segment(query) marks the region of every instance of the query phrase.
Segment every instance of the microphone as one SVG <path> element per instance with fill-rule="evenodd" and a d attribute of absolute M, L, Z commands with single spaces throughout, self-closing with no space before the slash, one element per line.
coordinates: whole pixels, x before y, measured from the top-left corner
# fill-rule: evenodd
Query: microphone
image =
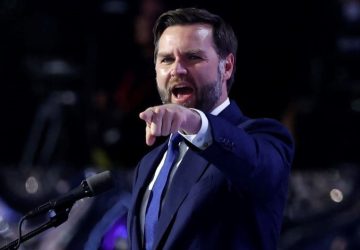
<path fill-rule="evenodd" d="M 70 208 L 76 201 L 81 199 L 85 197 L 90 197 L 95 196 L 108 190 L 114 187 L 114 181 L 110 171 L 105 171 L 89 177 L 81 182 L 80 186 L 76 188 L 64 195 L 56 199 L 51 200 L 44 204 L 32 210 L 25 215 L 26 218 L 32 217 L 51 210 L 56 209 L 66 209 Z"/>

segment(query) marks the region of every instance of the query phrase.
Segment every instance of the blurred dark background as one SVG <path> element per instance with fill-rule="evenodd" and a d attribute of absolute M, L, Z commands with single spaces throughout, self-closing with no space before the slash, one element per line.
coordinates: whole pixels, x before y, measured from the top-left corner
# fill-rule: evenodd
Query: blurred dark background
<path fill-rule="evenodd" d="M 17 223 L 25 212 L 79 185 L 80 181 L 93 173 L 111 169 L 118 180 L 116 189 L 94 199 L 87 199 L 74 205 L 68 222 L 24 243 L 22 249 L 127 249 L 125 219 L 133 169 L 142 155 L 150 149 L 144 143 L 144 125 L 138 118 L 138 113 L 150 105 L 159 104 L 152 55 L 153 49 L 151 28 L 156 17 L 165 9 L 192 6 L 203 7 L 223 16 L 234 28 L 239 40 L 238 60 L 236 79 L 231 95 L 241 106 L 245 114 L 254 117 L 270 117 L 280 120 L 290 129 L 296 141 L 296 155 L 291 178 L 289 197 L 279 249 L 316 249 L 325 250 L 360 249 L 360 202 L 359 198 L 360 162 L 360 51 L 360 0 L 250 1 L 235 2 L 231 1 L 99 0 L 52 0 L 1 0 L 0 5 L 0 246 L 17 238 Z M 24 231 L 30 231 L 39 221 L 26 223 Z"/>

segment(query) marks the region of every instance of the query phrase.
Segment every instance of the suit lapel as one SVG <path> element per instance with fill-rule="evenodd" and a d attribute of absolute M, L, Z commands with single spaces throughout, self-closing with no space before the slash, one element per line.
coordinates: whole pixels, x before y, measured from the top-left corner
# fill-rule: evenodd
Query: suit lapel
<path fill-rule="evenodd" d="M 208 166 L 208 162 L 198 155 L 193 151 L 189 149 L 185 155 L 177 170 L 176 174 L 175 174 L 170 187 L 157 225 L 155 230 L 156 234 L 154 242 L 155 248 L 159 243 L 162 237 L 165 233 L 177 211 L 180 206 L 190 191 L 192 186 L 197 182 L 204 172 Z"/>
<path fill-rule="evenodd" d="M 166 149 L 166 143 L 164 143 L 164 144 L 155 149 L 154 150 L 151 154 L 147 155 L 142 161 L 139 167 L 137 180 L 136 181 L 133 192 L 133 197 L 136 197 L 135 203 L 137 203 L 143 199 L 142 195 L 139 196 L 139 192 L 140 194 L 144 188 L 145 189 L 149 183 L 154 174 L 155 170 L 159 163 Z"/>
<path fill-rule="evenodd" d="M 135 185 L 133 189 L 133 198 L 131 207 L 136 208 L 129 211 L 132 213 L 128 216 L 131 218 L 131 223 L 128 225 L 130 226 L 129 231 L 133 234 L 132 241 L 132 249 L 141 249 L 141 232 L 138 214 L 139 214 L 141 204 L 143 197 L 144 192 L 154 174 L 154 172 L 160 161 L 166 149 L 167 142 L 163 144 L 158 147 L 154 149 L 152 153 L 145 156 L 138 167 L 138 175 L 136 179 Z"/>

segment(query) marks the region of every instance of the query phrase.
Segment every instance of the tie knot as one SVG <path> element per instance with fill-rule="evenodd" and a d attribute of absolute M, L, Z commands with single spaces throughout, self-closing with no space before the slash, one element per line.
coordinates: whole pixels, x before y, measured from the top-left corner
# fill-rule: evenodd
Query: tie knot
<path fill-rule="evenodd" d="M 169 142 L 169 146 L 177 146 L 183 139 L 183 137 L 177 132 L 178 133 L 173 133 L 170 138 Z"/>

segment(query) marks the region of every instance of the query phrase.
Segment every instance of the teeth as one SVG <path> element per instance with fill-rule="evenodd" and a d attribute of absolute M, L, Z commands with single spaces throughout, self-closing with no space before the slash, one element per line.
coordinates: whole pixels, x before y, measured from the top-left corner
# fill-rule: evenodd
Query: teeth
<path fill-rule="evenodd" d="M 175 87 L 172 89 L 172 93 L 177 97 L 181 90 L 181 87 Z"/>
<path fill-rule="evenodd" d="M 193 91 L 193 89 L 191 87 L 187 86 L 174 86 L 171 91 L 173 95 L 177 98 L 181 95 L 188 95 L 192 93 Z"/>

